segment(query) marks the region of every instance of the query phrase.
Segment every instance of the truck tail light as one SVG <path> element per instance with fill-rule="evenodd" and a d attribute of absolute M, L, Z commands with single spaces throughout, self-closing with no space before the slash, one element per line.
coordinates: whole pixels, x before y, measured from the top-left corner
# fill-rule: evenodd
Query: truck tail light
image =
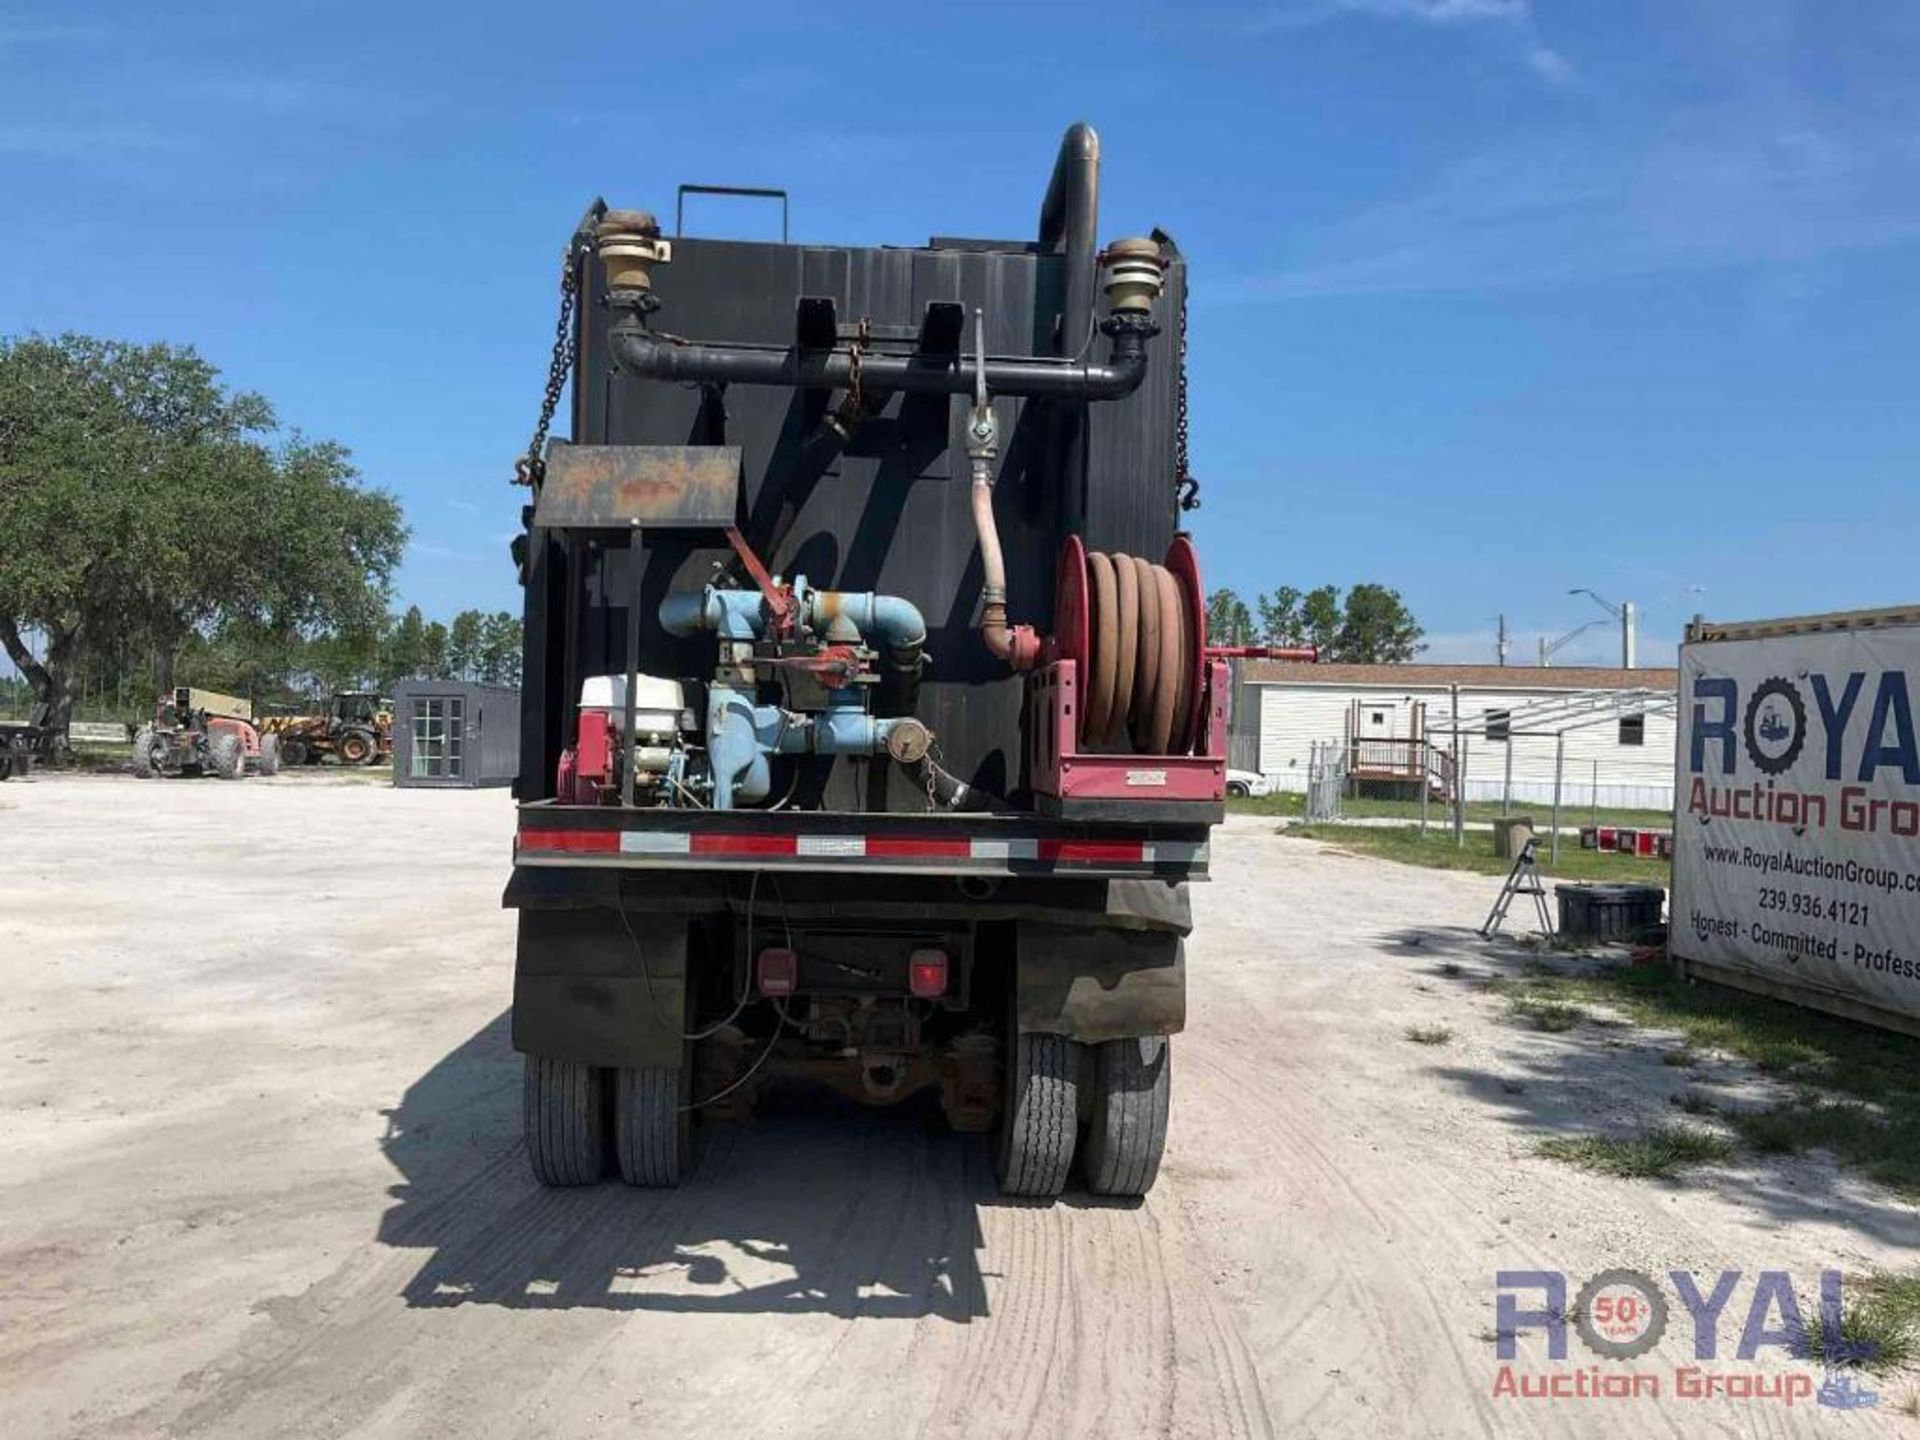
<path fill-rule="evenodd" d="M 934 949 L 918 949 L 911 952 L 909 963 L 909 984 L 912 995 L 922 999 L 938 999 L 946 993 L 948 984 L 948 957 L 945 951 Z"/>
<path fill-rule="evenodd" d="M 793 994 L 797 983 L 798 957 L 793 949 L 781 947 L 769 947 L 759 952 L 757 959 L 756 976 L 759 994 L 769 997 L 785 997 Z"/>

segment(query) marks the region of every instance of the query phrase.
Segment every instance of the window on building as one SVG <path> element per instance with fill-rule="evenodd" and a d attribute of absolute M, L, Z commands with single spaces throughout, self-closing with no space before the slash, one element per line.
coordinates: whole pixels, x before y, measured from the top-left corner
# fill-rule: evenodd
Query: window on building
<path fill-rule="evenodd" d="M 1385 726 L 1387 719 L 1386 712 L 1380 710 L 1376 710 L 1371 713 L 1371 723 L 1376 726 Z"/>
<path fill-rule="evenodd" d="M 1623 746 L 1643 746 L 1645 742 L 1645 716 L 1636 714 L 1619 717 L 1618 743 Z"/>
<path fill-rule="evenodd" d="M 1484 737 L 1488 742 L 1507 743 L 1510 737 L 1510 712 L 1506 710 L 1490 710 L 1485 713 L 1484 722 Z"/>
<path fill-rule="evenodd" d="M 457 778 L 463 774 L 464 700 L 458 697 L 436 697 L 414 699 L 412 720 L 413 740 L 411 763 L 411 775 L 422 778 Z"/>

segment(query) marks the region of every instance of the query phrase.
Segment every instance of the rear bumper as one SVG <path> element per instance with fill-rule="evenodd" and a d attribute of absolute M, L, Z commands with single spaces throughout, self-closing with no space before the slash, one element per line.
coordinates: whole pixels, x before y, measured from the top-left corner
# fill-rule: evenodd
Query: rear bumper
<path fill-rule="evenodd" d="M 1208 827 L 1203 824 L 1092 824 L 1034 816 L 926 815 L 802 812 L 623 810 L 542 802 L 520 806 L 514 856 L 515 866 L 720 871 L 777 870 L 826 873 L 1020 876 L 1198 881 L 1208 878 Z"/>

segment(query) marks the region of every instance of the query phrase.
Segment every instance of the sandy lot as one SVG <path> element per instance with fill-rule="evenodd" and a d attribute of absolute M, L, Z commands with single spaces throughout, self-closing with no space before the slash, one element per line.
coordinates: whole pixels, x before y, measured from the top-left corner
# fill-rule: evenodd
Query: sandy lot
<path fill-rule="evenodd" d="M 0 1435 L 1083 1435 L 1910 1434 L 1891 1384 L 1880 1408 L 1845 1414 L 1747 1401 L 1532 1401 L 1495 1398 L 1494 1272 L 1555 1267 L 1579 1282 L 1602 1268 L 1788 1270 L 1807 1289 L 1821 1267 L 1912 1264 L 1920 1238 L 1915 1212 L 1813 1161 L 1713 1169 L 1674 1186 L 1600 1179 L 1532 1156 L 1543 1134 L 1672 1115 L 1661 1036 L 1589 1026 L 1558 1036 L 1518 1030 L 1465 979 L 1517 965 L 1518 952 L 1470 939 L 1497 882 L 1353 859 L 1238 821 L 1221 835 L 1191 954 L 1192 1030 L 1176 1044 L 1173 1131 L 1159 1189 L 1140 1207 L 1009 1204 L 995 1195 L 984 1142 L 941 1133 L 921 1110 L 883 1114 L 776 1094 L 751 1127 L 707 1132 L 697 1179 L 680 1192 L 540 1192 L 519 1155 L 519 1068 L 506 1040 L 512 923 L 498 907 L 512 810 L 502 793 L 407 793 L 298 777 L 236 783 L 41 778 L 0 788 Z M 1687 1363 L 1692 1332 L 1679 1316 L 1646 1368 Z M 1408 1024 L 1450 1026 L 1450 1045 L 1408 1044 Z"/>

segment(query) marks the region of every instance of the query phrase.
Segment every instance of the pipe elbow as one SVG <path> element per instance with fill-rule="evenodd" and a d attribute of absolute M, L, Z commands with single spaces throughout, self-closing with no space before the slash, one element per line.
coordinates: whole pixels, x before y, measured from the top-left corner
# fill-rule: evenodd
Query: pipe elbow
<path fill-rule="evenodd" d="M 615 327 L 608 336 L 608 346 L 617 364 L 626 369 L 645 375 L 651 375 L 653 358 L 659 344 L 646 330 L 630 323 L 623 323 Z"/>
<path fill-rule="evenodd" d="M 671 382 L 698 382 L 709 378 L 692 348 L 666 342 L 642 325 L 628 321 L 609 333 L 608 342 L 612 355 L 620 369 L 640 378 Z"/>
<path fill-rule="evenodd" d="M 1042 641 L 1033 627 L 1025 625 L 1008 625 L 1004 601 L 989 600 L 984 606 L 980 628 L 981 636 L 989 651 L 1017 672 L 1031 670 L 1039 663 L 1043 649 Z"/>
<path fill-rule="evenodd" d="M 915 605 L 901 597 L 885 595 L 874 595 L 872 617 L 873 637 L 881 640 L 891 648 L 919 650 L 925 645 L 927 633 L 924 619 Z"/>
<path fill-rule="evenodd" d="M 818 628 L 827 628 L 836 620 L 843 620 L 853 626 L 865 640 L 895 651 L 920 649 L 926 642 L 925 620 L 915 605 L 901 597 L 864 592 L 813 592 L 811 621 Z"/>
<path fill-rule="evenodd" d="M 1143 349 L 1116 355 L 1104 366 L 1087 366 L 1085 385 L 1086 398 L 1097 401 L 1118 400 L 1130 395 L 1141 386 L 1147 371 L 1147 359 Z"/>

